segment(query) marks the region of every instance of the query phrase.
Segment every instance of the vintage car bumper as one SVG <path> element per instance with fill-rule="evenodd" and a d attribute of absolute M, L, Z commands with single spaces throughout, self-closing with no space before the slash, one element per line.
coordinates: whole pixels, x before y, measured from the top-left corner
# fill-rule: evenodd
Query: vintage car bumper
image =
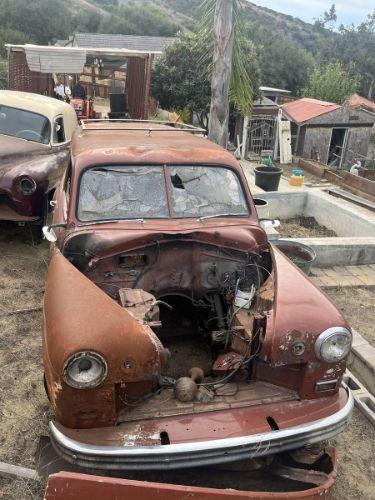
<path fill-rule="evenodd" d="M 152 470 L 174 469 L 231 462 L 273 454 L 297 448 L 328 439 L 341 432 L 348 424 L 354 404 L 353 396 L 348 388 L 346 392 L 341 388 L 340 393 L 340 408 L 334 413 L 321 418 L 267 432 L 216 439 L 180 442 L 165 445 L 141 446 L 137 443 L 137 438 L 142 434 L 141 430 L 130 441 L 124 434 L 123 446 L 111 444 L 111 439 L 99 438 L 95 444 L 76 440 L 72 438 L 77 430 L 68 429 L 54 422 L 50 422 L 51 440 L 57 452 L 65 459 L 80 466 L 97 469 Z M 185 428 L 194 421 L 195 415 L 186 415 L 181 420 Z M 215 421 L 220 421 L 220 410 L 207 415 L 214 414 Z M 251 420 L 251 414 L 255 409 L 249 408 L 246 418 Z M 100 429 L 88 431 L 100 436 Z M 295 410 L 298 404 L 303 405 L 303 402 L 293 402 Z M 239 417 L 244 418 L 244 413 L 237 413 Z M 289 401 L 282 411 L 288 408 Z M 310 419 L 315 417 L 313 413 Z"/>
<path fill-rule="evenodd" d="M 179 484 L 175 478 L 176 472 L 172 472 L 173 477 L 141 480 L 126 479 L 67 472 L 61 472 L 49 476 L 44 499 L 49 500 L 65 500 L 69 498 L 77 498 L 84 500 L 127 498 L 142 500 L 160 500 L 161 498 L 171 500 L 180 500 L 188 498 L 192 500 L 215 500 L 219 499 L 236 500 L 242 499 L 253 500 L 273 500 L 277 499 L 312 500 L 331 500 L 333 486 L 337 471 L 337 454 L 334 448 L 329 448 L 325 450 L 330 460 L 332 468 L 328 474 L 319 474 L 319 484 L 311 482 L 317 474 L 316 470 L 299 469 L 301 474 L 294 478 L 297 482 L 293 491 L 289 483 L 287 488 L 283 488 L 279 478 L 269 475 L 268 485 L 272 480 L 273 486 L 272 491 L 265 491 L 264 484 L 264 476 L 261 482 L 261 491 L 252 487 L 251 481 L 244 481 L 245 472 L 241 473 L 241 484 L 236 484 L 231 475 L 230 486 L 226 487 L 222 485 L 198 485 L 205 482 L 202 478 L 202 469 L 198 469 L 196 475 L 192 477 L 194 486 L 184 477 L 183 484 Z M 218 471 L 218 476 L 222 478 L 223 470 Z M 278 489 L 274 489 L 274 483 L 280 485 Z M 293 473 L 296 469 L 294 468 L 289 471 Z M 212 476 L 212 469 L 210 469 L 210 476 Z"/>

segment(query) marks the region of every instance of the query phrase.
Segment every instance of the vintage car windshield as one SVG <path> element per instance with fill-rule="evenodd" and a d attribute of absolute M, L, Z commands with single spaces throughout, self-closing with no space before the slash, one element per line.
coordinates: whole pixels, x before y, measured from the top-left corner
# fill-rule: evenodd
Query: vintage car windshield
<path fill-rule="evenodd" d="M 228 215 L 245 216 L 249 213 L 242 187 L 236 174 L 228 168 L 217 166 L 171 166 L 165 168 L 161 166 L 104 166 L 89 169 L 83 173 L 80 184 L 77 217 L 82 221 L 98 221 L 103 220 L 167 218 L 171 216 L 177 218 L 223 216 Z M 167 196 L 166 185 L 170 191 L 170 197 Z M 170 201 L 170 212 L 168 206 L 168 197 Z"/>
<path fill-rule="evenodd" d="M 36 113 L 20 109 L 2 105 L 0 103 L 0 134 L 21 138 L 27 140 L 44 144 L 48 144 L 50 141 L 51 129 L 49 120 L 45 117 Z"/>

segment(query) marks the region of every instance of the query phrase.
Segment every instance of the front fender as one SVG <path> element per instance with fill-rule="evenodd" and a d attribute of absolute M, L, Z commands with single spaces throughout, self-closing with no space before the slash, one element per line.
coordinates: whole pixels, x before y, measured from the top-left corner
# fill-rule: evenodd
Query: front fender
<path fill-rule="evenodd" d="M 43 348 L 45 374 L 49 395 L 58 421 L 69 427 L 96 427 L 114 424 L 119 404 L 118 398 L 122 390 L 133 398 L 140 398 L 150 393 L 156 384 L 164 354 L 163 346 L 149 327 L 140 323 L 123 308 L 101 290 L 82 274 L 59 252 L 55 251 L 52 256 L 47 279 L 44 303 L 44 325 Z M 63 380 L 64 366 L 68 358 L 79 351 L 93 351 L 104 357 L 108 366 L 108 376 L 98 387 L 89 389 L 74 389 Z"/>
<path fill-rule="evenodd" d="M 63 172 L 69 161 L 69 150 L 66 148 L 57 152 L 52 151 L 48 154 L 38 155 L 33 155 L 30 157 L 17 157 L 13 159 L 9 159 L 8 162 L 0 167 L 0 191 L 7 194 L 11 200 L 17 213 L 26 216 L 42 216 L 44 208 L 44 198 L 46 193 L 56 188 Z M 28 176 L 34 179 L 37 187 L 33 194 L 25 196 L 19 189 L 19 178 L 22 176 Z"/>
<path fill-rule="evenodd" d="M 345 370 L 346 362 L 342 361 L 336 364 L 323 363 L 316 358 L 314 348 L 317 337 L 326 329 L 332 327 L 349 327 L 341 313 L 322 290 L 315 286 L 307 276 L 299 269 L 277 248 L 271 246 L 274 274 L 274 300 L 272 309 L 266 312 L 267 316 L 265 336 L 263 340 L 260 358 L 264 363 L 260 369 L 262 373 L 267 371 L 275 374 L 270 380 L 281 382 L 288 386 L 294 385 L 294 389 L 298 390 L 303 398 L 316 397 L 315 386 L 317 380 L 324 380 L 339 379 Z M 297 354 L 292 347 L 301 342 L 305 347 L 303 354 Z"/>

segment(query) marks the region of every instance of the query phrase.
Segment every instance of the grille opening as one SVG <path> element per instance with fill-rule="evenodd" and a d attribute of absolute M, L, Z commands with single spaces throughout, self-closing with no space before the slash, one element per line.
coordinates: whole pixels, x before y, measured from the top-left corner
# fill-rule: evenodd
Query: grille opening
<path fill-rule="evenodd" d="M 270 427 L 273 431 L 278 430 L 279 430 L 279 427 L 276 422 L 272 416 L 268 416 L 266 419 Z"/>
<path fill-rule="evenodd" d="M 162 445 L 169 445 L 170 443 L 170 441 L 168 433 L 166 431 L 162 431 L 161 433 L 160 431 L 160 440 Z"/>

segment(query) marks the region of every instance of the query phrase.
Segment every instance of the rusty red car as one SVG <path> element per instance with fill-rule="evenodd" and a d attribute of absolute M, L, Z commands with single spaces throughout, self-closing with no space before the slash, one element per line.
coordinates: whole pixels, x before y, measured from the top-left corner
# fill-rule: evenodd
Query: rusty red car
<path fill-rule="evenodd" d="M 324 441 L 345 429 L 353 408 L 353 395 L 340 386 L 352 340 L 350 328 L 335 305 L 282 253 L 270 244 L 259 220 L 243 170 L 235 158 L 219 146 L 181 126 L 143 122 L 85 121 L 72 138 L 72 161 L 55 196 L 53 223 L 44 233 L 52 243 L 52 255 L 45 289 L 43 350 L 46 389 L 56 417 L 50 424 L 51 441 L 59 454 L 68 461 L 90 469 L 165 470 L 220 464 L 252 459 L 268 465 L 278 453 L 287 452 L 296 457 L 296 450 L 314 445 L 316 461 L 325 453 Z"/>
<path fill-rule="evenodd" d="M 71 106 L 56 99 L 32 93 L 0 90 L 0 221 L 11 221 L 21 224 L 29 224 L 34 234 L 39 237 L 49 209 L 49 203 L 65 169 L 69 162 L 70 156 L 70 143 L 71 137 L 77 125 L 77 119 L 74 111 Z"/>

